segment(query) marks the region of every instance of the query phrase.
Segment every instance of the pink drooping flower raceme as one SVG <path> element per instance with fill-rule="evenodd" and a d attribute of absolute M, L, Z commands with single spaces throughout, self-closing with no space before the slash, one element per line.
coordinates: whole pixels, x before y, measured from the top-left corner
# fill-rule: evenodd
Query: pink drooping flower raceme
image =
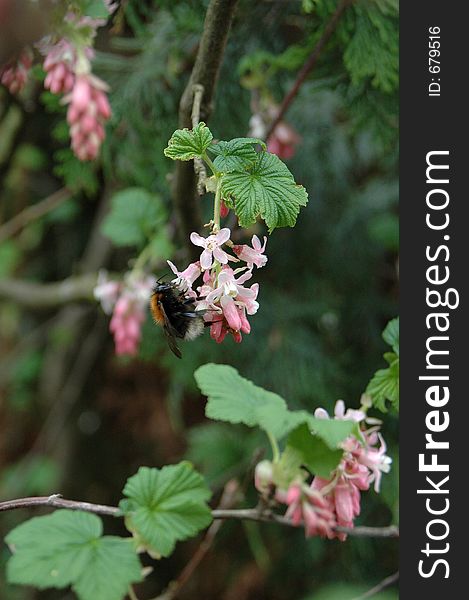
<path fill-rule="evenodd" d="M 351 528 L 354 524 L 354 520 L 360 513 L 361 492 L 368 490 L 373 481 L 375 491 L 379 492 L 382 473 L 390 472 L 391 458 L 386 455 L 386 445 L 378 431 L 380 422 L 375 419 L 368 418 L 364 410 L 346 410 L 343 401 L 339 400 L 336 404 L 334 413 L 335 419 L 344 420 L 351 420 L 362 425 L 360 440 L 350 435 L 342 444 L 343 456 L 337 468 L 333 471 L 328 479 L 315 477 L 312 483 L 312 488 L 321 492 L 327 500 L 336 517 L 338 525 Z M 317 409 L 314 414 L 318 418 L 329 418 L 327 412 L 322 409 Z M 347 535 L 337 532 L 336 536 L 343 540 Z M 367 425 L 371 425 L 370 429 L 366 429 Z"/>
<path fill-rule="evenodd" d="M 331 539 L 335 536 L 334 528 L 337 524 L 329 503 L 321 493 L 299 480 L 292 483 L 286 491 L 277 488 L 275 495 L 276 501 L 289 505 L 285 515 L 296 526 L 304 525 L 306 537 L 311 537 L 317 535 Z"/>
<path fill-rule="evenodd" d="M 287 160 L 293 157 L 296 151 L 296 147 L 300 143 L 301 138 L 297 132 L 288 123 L 281 121 L 274 129 L 267 142 L 267 150 L 271 153 L 275 154 L 282 159 Z"/>
<path fill-rule="evenodd" d="M 379 431 L 380 421 L 367 417 L 366 410 L 345 409 L 344 402 L 340 400 L 335 404 L 334 419 L 355 421 L 361 427 L 359 437 L 351 435 L 342 442 L 343 456 L 337 468 L 326 478 L 315 476 L 310 484 L 306 483 L 307 475 L 303 470 L 293 470 L 291 484 L 278 486 L 275 481 L 275 466 L 269 461 L 263 461 L 257 465 L 255 472 L 255 486 L 263 496 L 272 495 L 277 502 L 288 505 L 285 515 L 295 526 L 303 525 L 307 536 L 315 535 L 346 540 L 346 533 L 336 530 L 337 526 L 349 528 L 353 528 L 355 518 L 360 514 L 361 504 L 361 493 L 368 490 L 373 482 L 375 491 L 379 492 L 382 473 L 389 473 L 391 460 L 386 454 L 386 445 Z M 316 409 L 315 418 L 330 419 L 328 413 L 323 409 Z"/>
<path fill-rule="evenodd" d="M 252 240 L 253 247 L 242 245 L 234 246 L 230 240 L 231 233 L 229 228 L 224 228 L 204 238 L 195 232 L 190 235 L 191 242 L 202 249 L 199 261 L 191 264 L 181 273 L 173 263 L 167 261 L 176 277 L 173 281 L 195 300 L 196 310 L 200 311 L 210 329 L 210 335 L 217 343 L 221 343 L 229 333 L 237 343 L 242 342 L 242 334 L 249 334 L 251 329 L 248 317 L 255 314 L 259 307 L 257 300 L 259 286 L 256 282 L 249 287 L 244 284 L 252 278 L 254 266 L 260 268 L 266 264 L 267 258 L 264 253 L 267 239 L 262 246 L 258 237 L 254 236 Z M 202 283 L 193 290 L 195 282 L 202 275 Z M 229 261 L 240 265 L 234 269 L 229 266 Z M 230 247 L 237 256 L 229 254 Z"/>
<path fill-rule="evenodd" d="M 28 79 L 29 72 L 33 62 L 33 57 L 32 52 L 29 48 L 25 48 L 21 53 L 17 60 L 9 63 L 2 69 L 0 69 L 0 82 L 8 89 L 11 94 L 16 94 L 23 89 Z"/>
<path fill-rule="evenodd" d="M 112 312 L 112 317 L 110 323 L 110 330 L 114 337 L 116 355 L 133 355 L 137 354 L 141 336 L 141 328 L 145 318 L 150 296 L 156 280 L 152 277 L 129 273 L 122 283 L 108 279 L 106 273 L 100 273 L 94 292 L 95 297 L 100 301 L 104 311 L 109 314 Z"/>
<path fill-rule="evenodd" d="M 46 56 L 43 67 L 47 74 L 43 86 L 54 94 L 67 93 L 71 91 L 75 82 L 75 71 L 77 59 L 75 50 L 71 43 L 65 39 L 61 39 L 57 44 L 53 45 L 44 46 L 43 51 Z"/>
<path fill-rule="evenodd" d="M 97 157 L 102 142 L 105 136 L 104 125 L 111 115 L 111 109 L 106 95 L 107 85 L 97 77 L 89 73 L 85 73 L 77 76 L 71 92 L 63 100 L 68 103 L 67 120 L 70 126 L 71 146 L 76 156 L 83 161 L 92 160 Z"/>

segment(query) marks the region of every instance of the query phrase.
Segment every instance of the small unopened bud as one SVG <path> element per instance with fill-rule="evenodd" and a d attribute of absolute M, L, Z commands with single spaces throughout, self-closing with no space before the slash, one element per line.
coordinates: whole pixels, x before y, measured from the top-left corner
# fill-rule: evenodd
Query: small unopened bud
<path fill-rule="evenodd" d="M 273 467 L 272 463 L 268 460 L 263 460 L 256 465 L 255 472 L 255 486 L 258 491 L 264 494 L 268 492 L 270 488 L 273 484 Z"/>

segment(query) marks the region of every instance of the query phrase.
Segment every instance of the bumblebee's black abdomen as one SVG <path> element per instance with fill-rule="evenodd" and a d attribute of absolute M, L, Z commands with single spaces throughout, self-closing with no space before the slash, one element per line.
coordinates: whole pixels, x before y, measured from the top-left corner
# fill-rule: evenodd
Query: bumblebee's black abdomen
<path fill-rule="evenodd" d="M 185 339 L 189 339 L 195 336 L 194 325 L 201 320 L 201 315 L 195 312 L 195 304 L 191 298 L 187 298 L 174 284 L 168 283 L 157 284 L 154 290 L 150 305 L 153 316 L 156 322 L 168 329 L 170 334 L 178 338 Z"/>
<path fill-rule="evenodd" d="M 187 299 L 176 290 L 172 289 L 166 293 L 161 295 L 160 301 L 177 337 L 181 338 L 185 337 L 189 328 L 190 321 L 195 310 L 195 304 Z"/>

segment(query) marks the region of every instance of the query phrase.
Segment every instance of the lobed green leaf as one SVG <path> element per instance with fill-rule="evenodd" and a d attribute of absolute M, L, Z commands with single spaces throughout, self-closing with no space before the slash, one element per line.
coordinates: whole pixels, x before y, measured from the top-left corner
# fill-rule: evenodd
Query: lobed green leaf
<path fill-rule="evenodd" d="M 176 160 L 187 161 L 196 158 L 201 158 L 211 143 L 213 136 L 209 128 L 201 121 L 196 127 L 190 130 L 186 128 L 176 130 L 170 139 L 164 153 L 167 157 Z"/>
<path fill-rule="evenodd" d="M 211 523 L 211 512 L 206 503 L 211 494 L 200 474 L 194 470 L 191 464 L 185 461 L 175 465 L 166 466 L 161 469 L 141 467 L 136 474 L 128 479 L 123 492 L 128 499 L 121 502 L 120 506 L 126 517 L 126 524 L 129 530 L 133 532 L 139 544 L 145 547 L 150 553 L 165 556 L 172 554 L 176 542 L 193 536 Z"/>
<path fill-rule="evenodd" d="M 266 148 L 265 142 L 257 138 L 236 138 L 227 142 L 222 141 L 209 147 L 208 150 L 215 155 L 214 165 L 219 172 L 228 173 L 234 171 L 242 171 L 256 160 L 257 153 L 253 145 L 260 145 L 264 151 Z"/>
<path fill-rule="evenodd" d="M 301 464 L 305 466 L 313 473 L 324 478 L 329 478 L 331 473 L 338 465 L 343 455 L 342 449 L 332 449 L 319 437 L 313 434 L 308 425 L 304 423 L 291 432 L 288 438 L 287 447 L 295 450 L 300 458 Z"/>
<path fill-rule="evenodd" d="M 60 510 L 48 516 L 36 517 L 19 525 L 7 535 L 6 540 L 13 553 L 7 564 L 7 576 L 10 583 L 32 585 L 41 589 L 53 587 L 61 589 L 71 585 L 80 600 L 122 600 L 126 595 L 129 585 L 142 580 L 141 566 L 131 538 L 126 539 L 113 536 L 102 536 L 102 523 L 100 518 L 93 514 Z"/>
<path fill-rule="evenodd" d="M 222 191 L 223 197 L 228 199 L 229 204 L 233 206 L 241 227 L 247 227 L 253 224 L 259 216 L 265 221 L 270 233 L 277 227 L 294 226 L 301 206 L 306 206 L 309 197 L 303 186 L 297 185 L 291 173 L 287 167 L 276 155 L 261 151 L 257 156 L 255 161 L 245 170 L 238 170 L 225 174 L 222 179 Z"/>
<path fill-rule="evenodd" d="M 283 438 L 300 425 L 306 423 L 313 434 L 321 439 L 330 449 L 335 450 L 344 439 L 353 433 L 354 425 L 353 421 L 318 419 L 305 411 L 289 411 L 285 402 L 280 396 L 257 386 L 250 381 L 242 377 L 233 367 L 225 365 L 216 365 L 210 363 L 199 367 L 194 374 L 197 383 L 203 394 L 208 397 L 205 414 L 208 418 L 235 423 L 242 423 L 250 427 L 258 427 L 270 433 L 277 439 Z"/>

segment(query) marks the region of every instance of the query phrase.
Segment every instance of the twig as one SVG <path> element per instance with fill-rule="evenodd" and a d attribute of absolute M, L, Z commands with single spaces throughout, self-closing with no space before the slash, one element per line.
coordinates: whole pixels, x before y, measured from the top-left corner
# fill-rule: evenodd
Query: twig
<path fill-rule="evenodd" d="M 67 188 L 62 188 L 40 201 L 28 207 L 19 213 L 9 221 L 0 226 L 0 243 L 11 237 L 17 233 L 29 223 L 43 216 L 60 205 L 71 197 L 71 193 Z"/>
<path fill-rule="evenodd" d="M 195 84 L 193 87 L 193 95 L 194 97 L 191 115 L 192 127 L 194 129 L 200 121 L 200 111 L 204 90 L 203 86 L 199 84 Z M 203 195 L 205 191 L 205 182 L 207 178 L 206 170 L 203 161 L 199 158 L 194 158 L 194 170 L 197 177 L 197 192 L 199 196 Z"/>
<path fill-rule="evenodd" d="M 323 33 L 309 57 L 298 74 L 297 78 L 288 94 L 285 97 L 275 118 L 271 124 L 266 135 L 266 141 L 270 137 L 279 123 L 282 119 L 306 78 L 316 65 L 322 51 L 330 39 L 336 28 L 345 10 L 352 4 L 354 0 L 342 0 L 326 26 Z"/>
<path fill-rule="evenodd" d="M 365 600 L 372 597 L 380 592 L 384 589 L 390 586 L 399 580 L 399 570 L 397 572 L 390 576 L 384 579 L 378 584 L 372 588 L 362 595 L 354 598 L 353 600 Z"/>
<path fill-rule="evenodd" d="M 78 501 L 69 500 L 62 498 L 60 494 L 52 494 L 51 496 L 39 497 L 30 497 L 0 502 L 0 512 L 24 508 L 45 507 L 50 507 L 74 510 L 79 510 L 96 514 L 112 516 L 119 516 L 121 513 L 117 507 Z"/>
<path fill-rule="evenodd" d="M 106 515 L 119 516 L 121 511 L 116 507 L 63 499 L 58 493 L 48 497 L 37 497 L 25 498 L 0 502 L 0 512 L 22 508 L 37 507 L 41 506 L 45 507 L 64 508 Z M 212 509 L 212 519 L 217 520 L 233 519 L 275 523 L 296 528 L 289 519 L 268 511 L 260 512 L 257 507 L 252 509 Z M 361 537 L 394 538 L 399 537 L 399 530 L 397 526 L 387 527 L 357 527 L 353 528 L 337 527 L 336 530 L 349 535 Z"/>
<path fill-rule="evenodd" d="M 212 523 L 197 550 L 175 581 L 171 582 L 165 592 L 153 600 L 174 600 L 179 594 L 181 590 L 192 576 L 196 569 L 212 547 L 215 537 L 223 523 L 223 520 L 217 520 Z M 239 486 L 237 480 L 230 480 L 225 487 L 219 505 L 219 509 L 227 509 L 235 504 L 238 496 Z"/>
<path fill-rule="evenodd" d="M 62 281 L 55 283 L 35 283 L 17 279 L 6 279 L 0 280 L 0 298 L 11 300 L 25 308 L 37 310 L 48 309 L 72 302 L 84 300 L 91 300 L 93 297 L 93 290 L 96 285 L 97 279 L 97 273 L 88 273 L 83 275 L 68 278 Z"/>
<path fill-rule="evenodd" d="M 238 0 L 211 0 L 207 10 L 202 34 L 193 69 L 188 83 L 181 98 L 179 108 L 179 128 L 192 127 L 191 119 L 194 101 L 194 86 L 199 85 L 203 87 L 204 92 L 200 107 L 200 118 L 206 123 L 212 111 L 212 101 L 233 16 Z M 199 229 L 202 222 L 200 204 L 196 191 L 196 177 L 191 162 L 177 161 L 173 183 L 173 199 L 178 225 L 180 239 L 186 245 L 191 232 Z"/>

